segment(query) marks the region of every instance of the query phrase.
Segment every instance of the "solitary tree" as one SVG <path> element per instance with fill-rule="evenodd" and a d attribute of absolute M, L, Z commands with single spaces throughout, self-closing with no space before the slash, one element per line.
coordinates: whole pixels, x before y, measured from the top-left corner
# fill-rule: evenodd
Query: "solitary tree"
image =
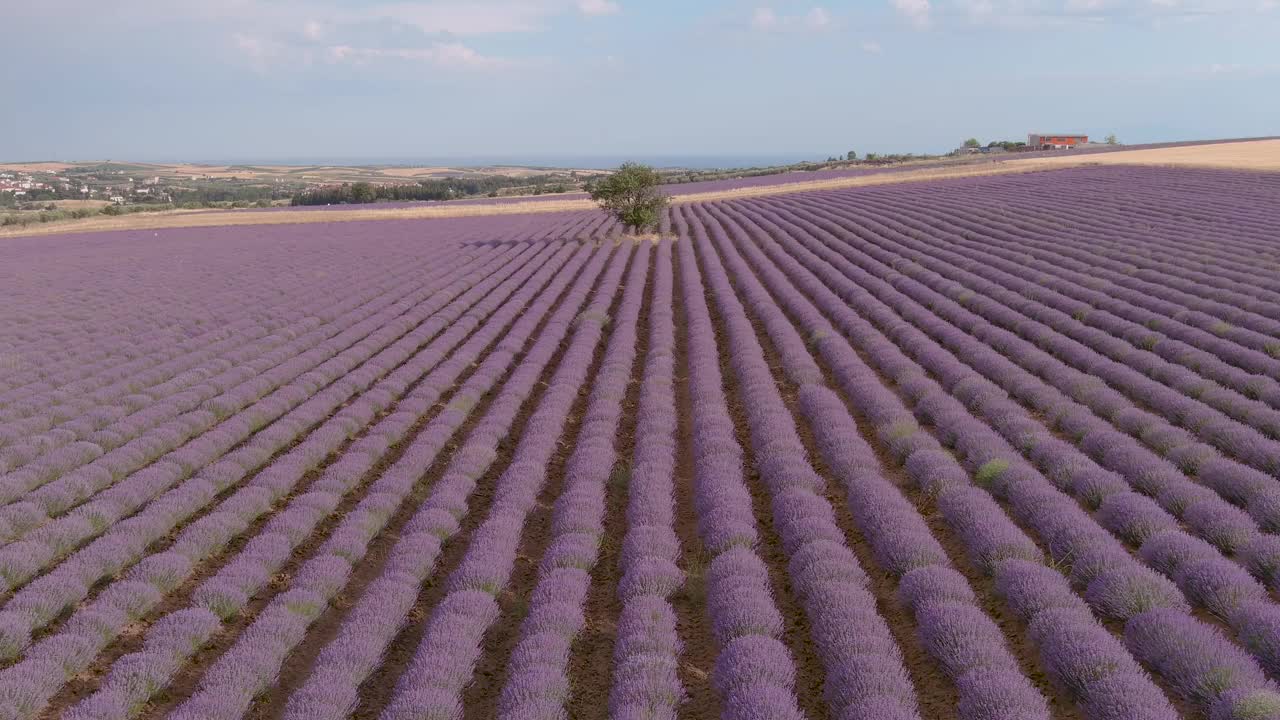
<path fill-rule="evenodd" d="M 1116 134 L 1111 134 L 1106 136 L 1105 140 L 1108 145 L 1118 145 L 1118 140 Z"/>
<path fill-rule="evenodd" d="M 964 141 L 964 147 L 969 148 L 976 148 L 980 147 L 980 142 L 975 138 L 970 138 Z"/>
<path fill-rule="evenodd" d="M 372 185 L 367 182 L 357 182 L 351 185 L 351 201 L 354 203 L 370 203 L 376 201 L 376 193 Z"/>
<path fill-rule="evenodd" d="M 651 166 L 630 162 L 621 165 L 617 171 L 589 187 L 590 196 L 606 211 L 618 218 L 622 223 L 638 231 L 657 225 L 662 211 L 668 205 L 669 197 L 659 189 L 662 176 Z"/>
<path fill-rule="evenodd" d="M 851 150 L 846 153 L 846 161 L 853 161 L 857 160 L 857 155 L 856 151 Z"/>

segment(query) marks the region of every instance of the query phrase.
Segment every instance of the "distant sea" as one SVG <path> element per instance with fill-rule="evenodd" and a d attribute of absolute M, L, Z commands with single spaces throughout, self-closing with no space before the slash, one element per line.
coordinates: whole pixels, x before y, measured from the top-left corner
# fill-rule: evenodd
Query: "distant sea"
<path fill-rule="evenodd" d="M 470 167 L 501 165 L 558 168 L 600 169 L 613 168 L 626 161 L 635 161 L 663 168 L 722 169 L 774 166 L 800 162 L 825 160 L 827 155 L 796 153 L 769 155 L 601 155 L 579 156 L 554 155 L 470 156 L 442 157 L 303 157 L 281 158 L 242 158 L 202 160 L 208 164 L 249 165 L 283 165 L 306 166 L 318 165 L 357 166 L 378 165 Z"/>

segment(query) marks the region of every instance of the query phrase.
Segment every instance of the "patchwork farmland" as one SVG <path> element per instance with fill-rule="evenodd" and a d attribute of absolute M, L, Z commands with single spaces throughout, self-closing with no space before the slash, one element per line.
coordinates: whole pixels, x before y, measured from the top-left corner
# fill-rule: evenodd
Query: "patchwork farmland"
<path fill-rule="evenodd" d="M 672 205 L 656 234 L 634 238 L 597 211 L 156 229 L 0 240 L 0 718 L 231 720 L 663 718 L 758 720 L 1261 720 L 1280 716 L 1280 173 L 1115 165 L 691 200 Z"/>

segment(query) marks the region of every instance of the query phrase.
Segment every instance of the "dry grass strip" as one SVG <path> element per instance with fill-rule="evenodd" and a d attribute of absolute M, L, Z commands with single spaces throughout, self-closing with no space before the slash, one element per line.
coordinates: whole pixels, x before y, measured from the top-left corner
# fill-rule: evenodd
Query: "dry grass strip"
<path fill-rule="evenodd" d="M 812 191 L 1014 173 L 1022 173 L 1094 165 L 1146 165 L 1280 171 L 1280 139 L 1245 142 L 1040 158 L 1014 159 L 996 163 L 931 168 L 759 186 L 720 191 L 673 195 L 673 202 L 684 203 L 758 197 Z M 271 212 L 217 211 L 178 211 L 95 217 L 79 220 L 0 230 L 0 237 L 25 236 L 98 231 L 389 220 L 487 216 L 591 210 L 596 205 L 589 199 L 494 203 L 446 204 L 391 208 L 359 207 L 347 210 L 284 210 Z"/>

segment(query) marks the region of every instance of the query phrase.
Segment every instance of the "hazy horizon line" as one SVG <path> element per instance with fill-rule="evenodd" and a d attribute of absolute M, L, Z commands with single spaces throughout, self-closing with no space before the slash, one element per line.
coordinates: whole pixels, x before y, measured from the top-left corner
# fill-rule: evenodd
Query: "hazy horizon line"
<path fill-rule="evenodd" d="M 77 159 L 48 158 L 17 160 L 0 160 L 0 164 L 67 163 L 173 164 L 307 167 L 314 166 L 402 166 L 407 167 L 442 166 L 455 168 L 510 167 L 578 169 L 609 169 L 627 161 L 641 162 L 662 167 L 682 167 L 694 169 L 719 168 L 746 168 L 763 165 L 777 165 L 825 161 L 831 153 L 790 153 L 652 153 L 547 154 L 406 156 L 402 157 L 379 155 L 276 157 L 247 158 L 243 157 L 184 159 L 141 158 L 124 156 Z"/>

